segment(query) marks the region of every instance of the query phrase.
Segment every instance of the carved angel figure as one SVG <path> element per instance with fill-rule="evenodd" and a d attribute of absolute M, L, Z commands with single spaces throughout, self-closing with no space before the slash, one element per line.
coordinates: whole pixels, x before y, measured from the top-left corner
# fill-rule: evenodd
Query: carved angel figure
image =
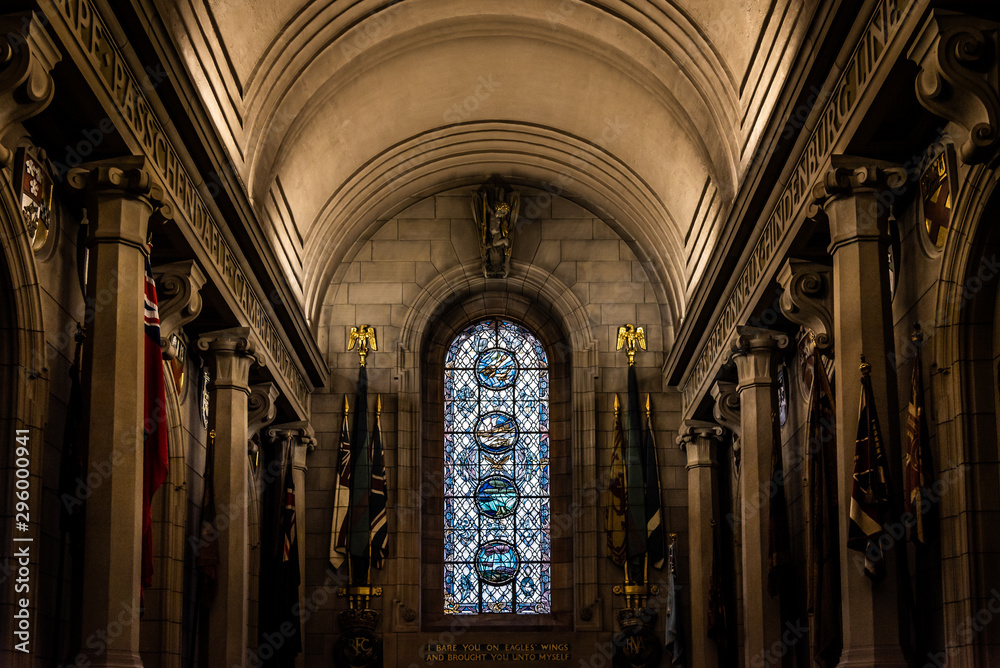
<path fill-rule="evenodd" d="M 486 278 L 506 278 L 508 274 L 514 227 L 517 220 L 519 205 L 519 193 L 512 190 L 497 177 L 472 194 L 472 207 L 479 234 L 484 274 Z"/>

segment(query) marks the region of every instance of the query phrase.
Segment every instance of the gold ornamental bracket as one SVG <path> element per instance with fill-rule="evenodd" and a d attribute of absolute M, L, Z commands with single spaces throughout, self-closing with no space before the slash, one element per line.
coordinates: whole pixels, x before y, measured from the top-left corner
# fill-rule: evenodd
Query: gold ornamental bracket
<path fill-rule="evenodd" d="M 377 343 L 375 327 L 365 324 L 356 327 L 352 327 L 348 339 L 348 351 L 354 350 L 356 346 L 359 355 L 361 368 L 366 366 L 366 358 L 369 353 L 373 351 L 377 351 Z"/>
<path fill-rule="evenodd" d="M 630 323 L 619 327 L 617 341 L 616 350 L 621 350 L 624 346 L 628 359 L 629 366 L 634 366 L 634 361 L 635 355 L 638 349 L 646 350 L 646 342 L 643 328 Z"/>
<path fill-rule="evenodd" d="M 338 597 L 345 597 L 349 599 L 351 609 L 358 610 L 368 609 L 369 603 L 371 598 L 382 596 L 383 591 L 381 586 L 366 586 L 356 586 L 342 587 L 338 588 L 337 593 Z"/>

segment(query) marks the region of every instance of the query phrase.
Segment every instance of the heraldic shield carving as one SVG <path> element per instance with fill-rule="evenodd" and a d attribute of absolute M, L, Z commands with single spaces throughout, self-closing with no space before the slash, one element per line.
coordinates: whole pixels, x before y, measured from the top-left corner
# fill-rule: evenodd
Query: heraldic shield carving
<path fill-rule="evenodd" d="M 656 611 L 646 608 L 625 608 L 618 613 L 619 623 L 622 630 L 615 635 L 613 640 L 614 650 L 611 665 L 615 668 L 653 668 L 660 665 L 660 660 L 663 652 L 662 643 L 653 631 L 658 616 Z"/>
<path fill-rule="evenodd" d="M 352 609 L 341 612 L 339 619 L 342 632 L 334 647 L 334 662 L 337 668 L 383 668 L 383 647 L 382 638 L 375 630 L 380 617 L 379 612 L 369 609 Z"/>
<path fill-rule="evenodd" d="M 520 204 L 520 194 L 512 189 L 499 177 L 494 176 L 477 191 L 472 194 L 472 203 L 473 215 L 478 229 L 484 276 L 488 278 L 507 278 L 509 271 L 509 266 L 513 240 Z"/>

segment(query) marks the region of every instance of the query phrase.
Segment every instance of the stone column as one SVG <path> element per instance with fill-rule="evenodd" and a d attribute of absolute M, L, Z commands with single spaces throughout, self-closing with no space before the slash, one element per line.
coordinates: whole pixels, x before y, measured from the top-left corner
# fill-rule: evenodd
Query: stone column
<path fill-rule="evenodd" d="M 247 494 L 248 490 L 248 467 L 247 444 L 249 384 L 248 379 L 251 363 L 262 364 L 251 341 L 249 328 L 239 327 L 202 334 L 197 347 L 206 352 L 211 372 L 209 429 L 216 432 L 214 455 L 214 483 L 219 518 L 226 518 L 218 533 L 219 564 L 217 578 L 217 593 L 209 614 L 209 665 L 229 668 L 243 666 L 247 644 L 249 567 Z"/>
<path fill-rule="evenodd" d="M 720 518 L 728 524 L 733 534 L 731 553 L 733 573 L 734 600 L 733 611 L 736 639 L 736 647 L 732 653 L 737 659 L 737 665 L 742 665 L 744 653 L 743 638 L 743 630 L 746 623 L 743 606 L 742 541 L 739 524 L 733 519 L 741 517 L 742 509 L 739 489 L 735 489 L 733 474 L 738 474 L 738 470 L 730 472 L 730 478 L 724 484 L 728 485 L 732 503 L 732 509 L 720 509 Z M 734 457 L 734 469 L 742 455 L 741 424 L 739 394 L 736 383 L 719 380 L 715 382 L 709 392 L 714 401 L 713 408 L 714 421 L 730 432 Z M 719 537 L 726 535 L 726 529 L 720 525 Z"/>
<path fill-rule="evenodd" d="M 731 344 L 731 358 L 737 366 L 742 438 L 740 484 L 741 509 L 740 526 L 742 553 L 744 636 L 744 654 L 750 666 L 781 639 L 780 600 L 767 592 L 769 544 L 768 521 L 771 498 L 768 492 L 773 442 L 772 415 L 777 412 L 777 391 L 774 379 L 779 352 L 788 345 L 788 336 L 776 331 L 740 326 Z"/>
<path fill-rule="evenodd" d="M 691 655 L 693 666 L 718 666 L 718 655 L 716 643 L 708 637 L 708 602 L 709 581 L 713 559 L 714 537 L 713 521 L 717 521 L 717 463 L 715 455 L 717 444 L 723 433 L 723 429 L 714 423 L 691 420 L 686 420 L 681 425 L 677 442 L 687 452 L 689 557 L 692 640 Z"/>
<path fill-rule="evenodd" d="M 86 506 L 85 570 L 82 617 L 83 653 L 92 652 L 85 641 L 94 631 L 107 633 L 106 648 L 92 654 L 90 665 L 102 667 L 135 667 L 143 665 L 139 656 L 139 618 L 144 422 L 144 297 L 147 227 L 162 198 L 162 189 L 142 158 L 125 158 L 120 161 L 95 163 L 72 170 L 68 175 L 69 185 L 83 191 L 89 213 L 87 299 L 90 331 L 85 344 L 83 376 L 89 447 L 88 471 L 100 473 L 100 482 L 90 485 Z M 120 633 L 110 634 L 110 628 L 122 629 Z"/>
<path fill-rule="evenodd" d="M 835 388 L 839 482 L 842 605 L 844 643 L 840 666 L 906 666 L 901 648 L 897 580 L 899 563 L 893 550 L 887 550 L 886 578 L 875 586 L 862 574 L 863 554 L 846 548 L 861 386 L 859 365 L 862 352 L 871 364 L 872 386 L 886 448 L 890 474 L 898 487 L 900 426 L 895 368 L 888 362 L 893 351 L 892 317 L 887 261 L 887 223 L 894 192 L 905 184 L 905 171 L 886 165 L 834 155 L 833 168 L 813 192 L 829 221 L 831 236 L 830 252 L 833 257 L 833 323 L 835 359 Z"/>

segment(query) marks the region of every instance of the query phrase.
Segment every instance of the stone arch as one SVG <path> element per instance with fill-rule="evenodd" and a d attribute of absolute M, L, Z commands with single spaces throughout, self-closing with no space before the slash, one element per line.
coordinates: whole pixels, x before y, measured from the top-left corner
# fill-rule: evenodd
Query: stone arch
<path fill-rule="evenodd" d="M 988 554 L 988 526 L 1000 506 L 993 497 L 1000 484 L 1000 444 L 996 413 L 1000 406 L 996 380 L 997 338 L 1000 333 L 998 274 L 1000 239 L 995 222 L 1000 216 L 1000 194 L 996 189 L 998 177 L 994 167 L 973 166 L 963 180 L 956 199 L 951 230 L 943 258 L 936 308 L 938 320 L 932 350 L 932 394 L 928 409 L 937 428 L 936 470 L 940 491 L 942 582 L 952 601 L 944 606 L 944 646 L 948 648 L 948 665 L 986 665 L 1000 643 L 1000 635 L 986 627 L 969 635 L 970 625 L 1000 582 L 987 564 L 997 556 Z"/>
<path fill-rule="evenodd" d="M 164 360 L 167 411 L 169 459 L 168 477 L 153 499 L 154 571 L 153 587 L 146 592 L 147 602 L 141 630 L 141 651 L 144 663 L 149 668 L 179 668 L 182 664 L 182 620 L 184 593 L 185 533 L 187 518 L 188 489 L 186 483 L 186 460 L 185 455 L 188 438 L 181 417 L 181 400 L 168 365 Z M 193 382 L 194 378 L 188 377 L 187 382 Z"/>
<path fill-rule="evenodd" d="M 29 531 L 36 545 L 40 544 L 41 534 L 38 518 L 41 512 L 44 428 L 48 413 L 49 389 L 46 347 L 40 293 L 34 259 L 13 186 L 6 171 L 0 170 L 0 237 L 3 241 L 0 257 L 0 316 L 5 326 L 0 329 L 0 427 L 5 435 L 4 443 L 13 444 L 11 438 L 17 429 L 26 430 L 31 445 L 30 476 L 34 511 Z M 0 540 L 10 546 L 14 527 L 13 514 L 14 448 L 6 446 L 0 453 L 0 504 L 3 520 L 0 524 Z M 6 578 L 0 594 L 0 633 L 8 639 L 13 637 L 14 578 Z M 16 668 L 26 667 L 33 662 L 32 655 L 16 652 L 12 649 L 0 649 L 0 663 Z M 39 601 L 37 591 L 30 605 L 32 618 L 38 619 Z M 37 575 L 39 564 L 37 550 L 32 559 L 31 567 Z M 1 564 L 5 569 L 14 566 L 9 562 Z"/>

